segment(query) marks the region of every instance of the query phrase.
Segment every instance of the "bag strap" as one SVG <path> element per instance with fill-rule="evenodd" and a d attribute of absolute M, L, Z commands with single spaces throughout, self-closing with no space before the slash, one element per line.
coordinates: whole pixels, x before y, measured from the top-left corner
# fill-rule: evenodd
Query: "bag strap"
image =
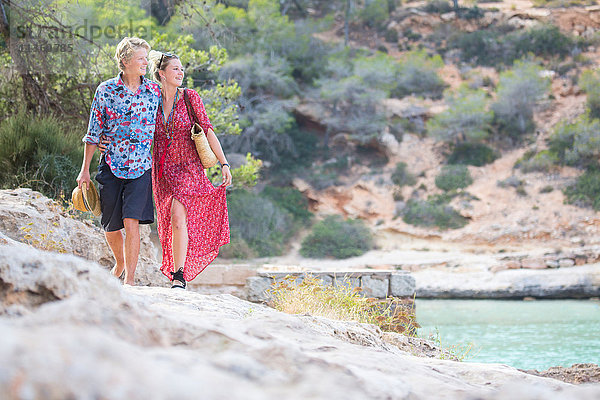
<path fill-rule="evenodd" d="M 188 88 L 184 89 L 184 99 L 186 106 L 187 111 L 190 119 L 193 123 L 196 123 L 200 125 L 194 109 L 191 103 L 188 92 Z"/>

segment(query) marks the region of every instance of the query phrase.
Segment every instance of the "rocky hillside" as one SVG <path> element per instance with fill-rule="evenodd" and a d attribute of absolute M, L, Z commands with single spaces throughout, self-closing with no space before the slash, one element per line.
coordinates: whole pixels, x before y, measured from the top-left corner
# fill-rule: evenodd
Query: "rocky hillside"
<path fill-rule="evenodd" d="M 501 157 L 492 163 L 481 167 L 468 167 L 474 182 L 466 190 L 470 196 L 455 197 L 450 205 L 469 221 L 464 227 L 452 230 L 422 228 L 407 224 L 399 216 L 406 204 L 406 199 L 423 198 L 443 192 L 435 186 L 435 179 L 445 162 L 446 147 L 431 138 L 405 132 L 400 140 L 388 131 L 375 146 L 387 157 L 387 163 L 375 169 L 350 161 L 349 172 L 338 180 L 342 184 L 318 191 L 299 178 L 293 182 L 309 199 L 313 210 L 322 215 L 333 213 L 368 220 L 378 234 L 380 247 L 405 249 L 423 245 L 419 239 L 430 239 L 430 248 L 465 248 L 472 246 L 481 250 L 524 250 L 543 246 L 558 248 L 600 243 L 600 220 L 594 210 L 566 204 L 562 190 L 582 172 L 570 167 L 560 167 L 551 173 L 535 172 L 525 173 L 514 166 L 527 151 L 538 151 L 547 147 L 546 141 L 558 122 L 572 120 L 585 111 L 586 96 L 574 82 L 575 78 L 550 71 L 546 74 L 551 77 L 551 95 L 535 111 L 536 132 L 532 139 L 512 148 L 501 148 Z M 562 32 L 577 37 L 592 38 L 600 27 L 600 6 L 550 9 L 536 8 L 528 0 L 478 4 L 484 16 L 475 20 L 458 19 L 454 12 L 435 14 L 422 12 L 423 2 L 409 3 L 394 11 L 386 28 L 400 33 L 399 45 L 388 43 L 373 31 L 356 29 L 350 35 L 352 46 L 375 49 L 385 46 L 389 55 L 400 58 L 403 53 L 399 48 L 406 39 L 401 34 L 409 30 L 422 36 L 431 34 L 442 23 L 464 32 L 505 25 L 522 29 L 542 23 L 557 25 Z M 426 100 L 408 97 L 401 100 L 388 98 L 382 105 L 389 117 L 403 118 L 414 117 L 415 109 L 426 120 L 446 109 L 443 100 Z M 406 163 L 409 171 L 417 177 L 416 184 L 404 187 L 398 194 L 390 176 L 398 162 Z M 448 87 L 455 88 L 467 81 L 462 65 L 449 63 L 447 55 L 446 64 L 440 73 Z M 308 102 L 298 107 L 297 112 L 303 120 L 317 127 L 321 117 Z M 498 84 L 498 72 L 489 67 L 473 67 L 468 70 Z M 343 27 L 341 23 L 330 31 L 319 35 L 322 40 L 343 41 Z M 591 67 L 600 61 L 600 48 L 590 46 L 582 55 Z"/>
<path fill-rule="evenodd" d="M 328 320 L 307 315 L 289 315 L 227 295 L 210 296 L 155 287 L 123 287 L 97 264 L 78 257 L 34 250 L 22 244 L 0 245 L 0 356 L 0 392 L 5 399 L 54 399 L 77 398 L 144 399 L 154 398 L 257 399 L 409 399 L 588 399 L 600 396 L 599 386 L 574 386 L 551 379 L 533 376 L 506 366 L 463 363 L 424 357 L 424 345 L 397 334 L 383 333 L 372 326 Z"/>

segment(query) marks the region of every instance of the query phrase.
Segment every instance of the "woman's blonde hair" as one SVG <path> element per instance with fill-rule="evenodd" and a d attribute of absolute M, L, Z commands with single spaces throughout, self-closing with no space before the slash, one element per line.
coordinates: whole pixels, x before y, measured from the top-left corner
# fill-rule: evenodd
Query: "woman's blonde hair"
<path fill-rule="evenodd" d="M 164 70 L 173 59 L 180 59 L 177 55 L 169 53 L 163 53 L 158 51 L 152 50 L 149 54 L 148 58 L 149 58 L 151 78 L 160 84 L 161 82 L 159 70 Z"/>
<path fill-rule="evenodd" d="M 124 61 L 129 61 L 132 57 L 134 52 L 140 48 L 144 48 L 148 51 L 150 51 L 150 45 L 143 39 L 135 37 L 124 37 L 121 41 L 117 46 L 114 59 L 117 61 L 120 70 L 123 71 L 125 68 Z"/>

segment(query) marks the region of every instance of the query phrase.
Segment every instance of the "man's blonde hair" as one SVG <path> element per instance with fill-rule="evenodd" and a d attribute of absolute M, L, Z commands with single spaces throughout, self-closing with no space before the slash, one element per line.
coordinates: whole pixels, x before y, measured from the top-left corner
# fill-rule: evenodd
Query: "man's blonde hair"
<path fill-rule="evenodd" d="M 124 37 L 121 41 L 117 46 L 115 54 L 115 58 L 121 71 L 125 69 L 124 61 L 129 61 L 132 57 L 134 52 L 140 48 L 145 48 L 149 53 L 150 49 L 150 45 L 143 39 L 135 37 Z"/>

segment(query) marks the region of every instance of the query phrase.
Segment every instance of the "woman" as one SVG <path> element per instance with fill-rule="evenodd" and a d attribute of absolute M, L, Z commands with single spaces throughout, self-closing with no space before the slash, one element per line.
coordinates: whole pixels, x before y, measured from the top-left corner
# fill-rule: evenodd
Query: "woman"
<path fill-rule="evenodd" d="M 172 287 L 185 289 L 186 283 L 193 279 L 217 257 L 220 246 L 229 243 L 229 229 L 226 199 L 226 187 L 232 183 L 230 168 L 219 141 L 207 116 L 200 96 L 193 90 L 180 88 L 183 82 L 184 69 L 177 55 L 151 51 L 149 56 L 152 78 L 158 82 L 161 87 L 162 100 L 158 110 L 154 140 L 152 175 L 152 184 L 158 219 L 158 231 L 163 253 L 162 272 L 173 281 Z M 206 133 L 210 145 L 222 166 L 223 184 L 215 188 L 208 178 L 201 163 L 190 134 L 192 124 L 184 99 L 184 90 L 187 90 L 191 105 L 200 124 Z"/>

